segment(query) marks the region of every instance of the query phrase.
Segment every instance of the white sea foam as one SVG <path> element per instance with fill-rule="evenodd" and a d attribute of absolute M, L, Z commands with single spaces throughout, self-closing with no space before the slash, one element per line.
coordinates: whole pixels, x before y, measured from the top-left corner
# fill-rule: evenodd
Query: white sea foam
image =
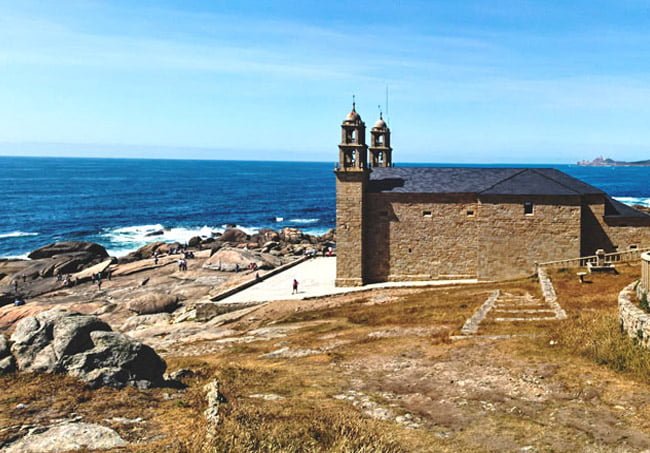
<path fill-rule="evenodd" d="M 14 255 L 4 256 L 0 257 L 0 259 L 13 260 L 29 260 L 28 255 L 29 254 L 24 254 L 22 255 Z"/>
<path fill-rule="evenodd" d="M 204 238 L 209 238 L 215 233 L 221 233 L 226 229 L 227 225 L 220 227 L 205 226 L 194 228 L 179 227 L 167 228 L 160 224 L 150 224 L 124 227 L 106 230 L 101 236 L 109 243 L 107 249 L 108 253 L 113 256 L 123 256 L 134 251 L 148 243 L 160 241 L 165 242 L 173 242 L 186 243 L 193 237 L 198 236 Z M 256 228 L 249 228 L 236 226 L 248 234 L 254 234 L 259 230 Z M 151 234 L 160 232 L 163 234 Z"/>
<path fill-rule="evenodd" d="M 23 237 L 36 236 L 40 233 L 31 232 L 13 231 L 15 232 L 4 233 L 0 233 L 0 239 L 10 238 Z"/>
<path fill-rule="evenodd" d="M 648 197 L 612 197 L 616 200 L 628 205 L 638 205 L 648 207 L 650 207 L 650 198 Z"/>
<path fill-rule="evenodd" d="M 321 219 L 315 218 L 297 218 L 295 219 L 290 219 L 289 221 L 290 223 L 305 224 L 309 224 L 316 223 Z"/>

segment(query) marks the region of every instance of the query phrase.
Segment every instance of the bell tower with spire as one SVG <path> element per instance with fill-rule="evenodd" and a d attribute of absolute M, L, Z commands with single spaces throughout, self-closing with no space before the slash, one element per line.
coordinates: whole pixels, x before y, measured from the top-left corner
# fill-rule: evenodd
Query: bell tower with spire
<path fill-rule="evenodd" d="M 365 125 L 357 111 L 353 96 L 353 103 L 351 112 L 347 114 L 341 125 L 341 142 L 339 146 L 339 161 L 335 171 L 336 179 L 336 231 L 337 241 L 336 274 L 336 286 L 360 286 L 365 283 L 364 272 L 363 242 L 364 238 L 364 211 L 366 188 L 368 183 L 370 171 L 367 165 L 367 146 L 365 140 Z"/>
<path fill-rule="evenodd" d="M 371 167 L 392 167 L 392 149 L 390 145 L 390 130 L 383 118 L 381 110 L 379 118 L 371 130 L 371 138 L 369 150 L 370 164 Z"/>

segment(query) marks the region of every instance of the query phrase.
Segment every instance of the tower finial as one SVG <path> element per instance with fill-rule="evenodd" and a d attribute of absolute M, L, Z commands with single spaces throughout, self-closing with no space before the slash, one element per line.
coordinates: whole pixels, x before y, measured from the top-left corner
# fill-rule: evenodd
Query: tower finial
<path fill-rule="evenodd" d="M 378 105 L 379 115 L 380 119 L 383 120 L 383 115 L 381 105 Z"/>
<path fill-rule="evenodd" d="M 353 101 L 352 110 L 355 111 L 356 111 L 356 105 L 355 98 L 355 94 L 352 95 Z"/>

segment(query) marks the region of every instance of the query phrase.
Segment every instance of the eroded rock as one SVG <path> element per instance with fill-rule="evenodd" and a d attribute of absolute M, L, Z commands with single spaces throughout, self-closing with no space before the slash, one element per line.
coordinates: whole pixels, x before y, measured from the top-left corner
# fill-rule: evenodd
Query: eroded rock
<path fill-rule="evenodd" d="M 49 428 L 44 431 L 31 433 L 4 449 L 5 453 L 41 453 L 86 450 L 104 450 L 124 447 L 128 444 L 114 430 L 97 424 L 81 423 L 67 423 Z"/>

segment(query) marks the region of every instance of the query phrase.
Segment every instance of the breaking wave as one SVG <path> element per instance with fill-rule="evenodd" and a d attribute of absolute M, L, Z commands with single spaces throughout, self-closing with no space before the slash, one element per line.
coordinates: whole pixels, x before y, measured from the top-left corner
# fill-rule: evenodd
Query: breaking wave
<path fill-rule="evenodd" d="M 31 232 L 13 231 L 15 232 L 4 233 L 0 233 L 0 239 L 10 238 L 23 237 L 35 236 L 39 235 L 39 233 Z"/>
<path fill-rule="evenodd" d="M 612 197 L 614 198 L 618 201 L 628 205 L 638 205 L 648 207 L 650 207 L 650 197 Z"/>

